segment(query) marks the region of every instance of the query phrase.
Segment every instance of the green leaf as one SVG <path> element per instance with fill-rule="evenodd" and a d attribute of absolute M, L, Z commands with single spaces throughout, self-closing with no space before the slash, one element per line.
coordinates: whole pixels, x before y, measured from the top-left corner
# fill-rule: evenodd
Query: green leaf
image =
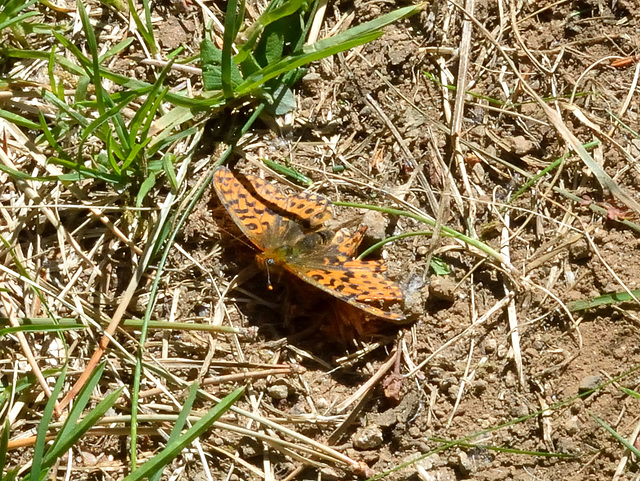
<path fill-rule="evenodd" d="M 296 100 L 292 90 L 283 82 L 279 82 L 276 91 L 271 95 L 268 103 L 269 105 L 269 111 L 276 115 L 284 115 L 293 111 L 296 107 Z"/>
<path fill-rule="evenodd" d="M 258 19 L 245 33 L 247 40 L 243 45 L 239 46 L 238 53 L 236 56 L 237 63 L 242 63 L 252 53 L 254 46 L 260 35 L 269 25 L 285 17 L 293 15 L 296 11 L 306 9 L 308 4 L 307 0 L 289 0 L 278 6 L 272 7 L 276 2 L 271 2 L 265 11 Z"/>
<path fill-rule="evenodd" d="M 156 183 L 156 177 L 154 173 L 149 173 L 148 177 L 144 180 L 140 188 L 136 198 L 136 207 L 140 208 L 142 206 L 144 199 Z"/>
<path fill-rule="evenodd" d="M 201 50 L 202 72 L 204 88 L 208 91 L 215 90 L 222 90 L 222 76 L 221 71 L 222 51 L 216 47 L 213 41 L 206 38 L 200 44 Z M 233 60 L 230 64 L 230 80 L 233 87 L 237 86 L 243 82 L 243 78 L 237 65 Z"/>
<path fill-rule="evenodd" d="M 300 50 L 266 67 L 248 78 L 236 88 L 236 95 L 241 95 L 253 92 L 259 87 L 271 79 L 309 63 L 369 42 L 378 38 L 383 34 L 382 28 L 396 21 L 419 12 L 423 7 L 419 5 L 405 7 L 389 13 L 376 19 L 357 26 L 329 38 L 323 39 L 311 45 L 306 45 Z"/>
<path fill-rule="evenodd" d="M 451 272 L 448 265 L 440 257 L 433 256 L 431 259 L 430 266 L 433 271 L 435 275 L 442 276 L 449 275 Z"/>
<path fill-rule="evenodd" d="M 171 153 L 166 153 L 162 158 L 163 171 L 164 171 L 170 184 L 173 191 L 177 191 L 179 186 L 175 172 L 174 165 L 176 160 L 176 156 Z"/>

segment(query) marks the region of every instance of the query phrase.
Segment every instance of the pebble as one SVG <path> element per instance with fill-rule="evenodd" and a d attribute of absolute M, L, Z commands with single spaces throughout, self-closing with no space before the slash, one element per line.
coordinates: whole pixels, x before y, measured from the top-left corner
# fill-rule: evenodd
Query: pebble
<path fill-rule="evenodd" d="M 475 465 L 465 452 L 460 452 L 457 456 L 458 458 L 457 463 L 461 473 L 463 476 L 468 477 L 475 471 Z"/>
<path fill-rule="evenodd" d="M 362 219 L 361 225 L 367 226 L 366 236 L 372 241 L 380 241 L 386 237 L 386 230 L 388 222 L 387 218 L 382 213 L 375 211 L 367 211 Z"/>
<path fill-rule="evenodd" d="M 453 302 L 455 299 L 455 289 L 456 285 L 455 282 L 448 278 L 436 276 L 432 276 L 431 279 L 429 289 L 430 296 L 436 299 L 442 300 L 448 302 Z"/>
<path fill-rule="evenodd" d="M 484 349 L 486 354 L 490 354 L 496 351 L 497 347 L 497 343 L 496 339 L 492 338 L 488 338 L 490 339 L 487 339 L 484 345 Z"/>
<path fill-rule="evenodd" d="M 288 385 L 284 384 L 275 384 L 267 387 L 267 394 L 273 399 L 278 400 L 282 400 L 288 397 L 290 393 L 290 389 Z"/>
<path fill-rule="evenodd" d="M 566 421 L 565 420 L 564 427 L 568 435 L 572 436 L 578 433 L 580 429 L 580 424 L 579 420 L 577 416 L 573 416 Z"/>
<path fill-rule="evenodd" d="M 361 450 L 367 450 L 379 447 L 383 442 L 383 434 L 379 426 L 375 424 L 370 425 L 360 429 L 353 435 L 352 440 L 354 448 Z"/>
<path fill-rule="evenodd" d="M 262 449 L 257 440 L 256 440 L 247 436 L 241 439 L 239 445 L 239 449 L 244 459 L 250 459 L 255 457 L 262 453 Z"/>
<path fill-rule="evenodd" d="M 582 379 L 579 385 L 578 390 L 579 393 L 583 393 L 594 389 L 601 383 L 602 379 L 599 375 L 593 375 L 592 376 L 588 376 Z"/>
<path fill-rule="evenodd" d="M 394 409 L 390 409 L 378 414 L 367 416 L 367 420 L 372 424 L 377 425 L 382 428 L 389 428 L 393 426 L 397 423 L 397 417 L 396 413 Z"/>

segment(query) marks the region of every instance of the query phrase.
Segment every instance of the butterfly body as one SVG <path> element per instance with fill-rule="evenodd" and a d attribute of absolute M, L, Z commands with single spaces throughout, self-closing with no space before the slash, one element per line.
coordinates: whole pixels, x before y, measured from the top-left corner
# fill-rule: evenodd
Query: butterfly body
<path fill-rule="evenodd" d="M 299 193 L 288 196 L 275 186 L 255 176 L 247 175 L 242 178 L 236 177 L 227 167 L 221 167 L 214 173 L 214 187 L 221 201 L 235 222 L 247 237 L 260 251 L 256 257 L 258 262 L 268 273 L 286 271 L 329 294 L 350 304 L 374 316 L 393 321 L 399 321 L 405 319 L 401 314 L 384 309 L 388 303 L 402 303 L 403 295 L 399 286 L 384 276 L 385 267 L 380 261 L 364 261 L 353 258 L 364 236 L 364 228 L 351 234 L 346 228 L 335 232 L 322 228 L 322 224 L 333 217 L 330 202 L 324 197 L 310 193 Z"/>

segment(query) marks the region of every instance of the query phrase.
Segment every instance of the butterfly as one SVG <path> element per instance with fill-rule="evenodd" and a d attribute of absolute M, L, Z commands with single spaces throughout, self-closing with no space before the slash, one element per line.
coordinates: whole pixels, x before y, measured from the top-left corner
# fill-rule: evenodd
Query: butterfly
<path fill-rule="evenodd" d="M 268 273 L 281 270 L 287 271 L 313 286 L 371 315 L 391 321 L 401 321 L 406 317 L 387 308 L 390 303 L 401 303 L 404 299 L 401 288 L 382 274 L 387 268 L 379 261 L 353 259 L 364 236 L 364 230 L 360 229 L 353 234 L 344 228 L 334 232 L 321 226 L 333 216 L 330 200 L 315 193 L 301 192 L 288 195 L 276 186 L 254 175 L 237 176 L 224 165 L 214 172 L 214 188 L 222 204 L 243 233 L 258 248 L 257 261 Z"/>

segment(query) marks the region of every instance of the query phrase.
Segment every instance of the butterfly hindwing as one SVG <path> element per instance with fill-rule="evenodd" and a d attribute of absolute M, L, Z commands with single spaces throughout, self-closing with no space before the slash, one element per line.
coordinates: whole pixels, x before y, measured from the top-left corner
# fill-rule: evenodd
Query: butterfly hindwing
<path fill-rule="evenodd" d="M 361 261 L 353 258 L 363 238 L 365 229 L 361 229 L 353 234 L 346 229 L 340 229 L 330 237 L 325 237 L 326 229 L 320 230 L 320 226 L 332 217 L 331 205 L 328 199 L 314 193 L 299 193 L 288 195 L 272 184 L 256 176 L 246 175 L 240 180 L 227 167 L 219 167 L 214 174 L 214 187 L 222 203 L 234 221 L 251 242 L 262 251 L 258 256 L 261 263 L 280 267 L 312 285 L 374 316 L 393 321 L 405 319 L 402 315 L 385 309 L 389 303 L 403 302 L 403 293 L 398 285 L 384 276 L 385 267 L 380 261 Z"/>

